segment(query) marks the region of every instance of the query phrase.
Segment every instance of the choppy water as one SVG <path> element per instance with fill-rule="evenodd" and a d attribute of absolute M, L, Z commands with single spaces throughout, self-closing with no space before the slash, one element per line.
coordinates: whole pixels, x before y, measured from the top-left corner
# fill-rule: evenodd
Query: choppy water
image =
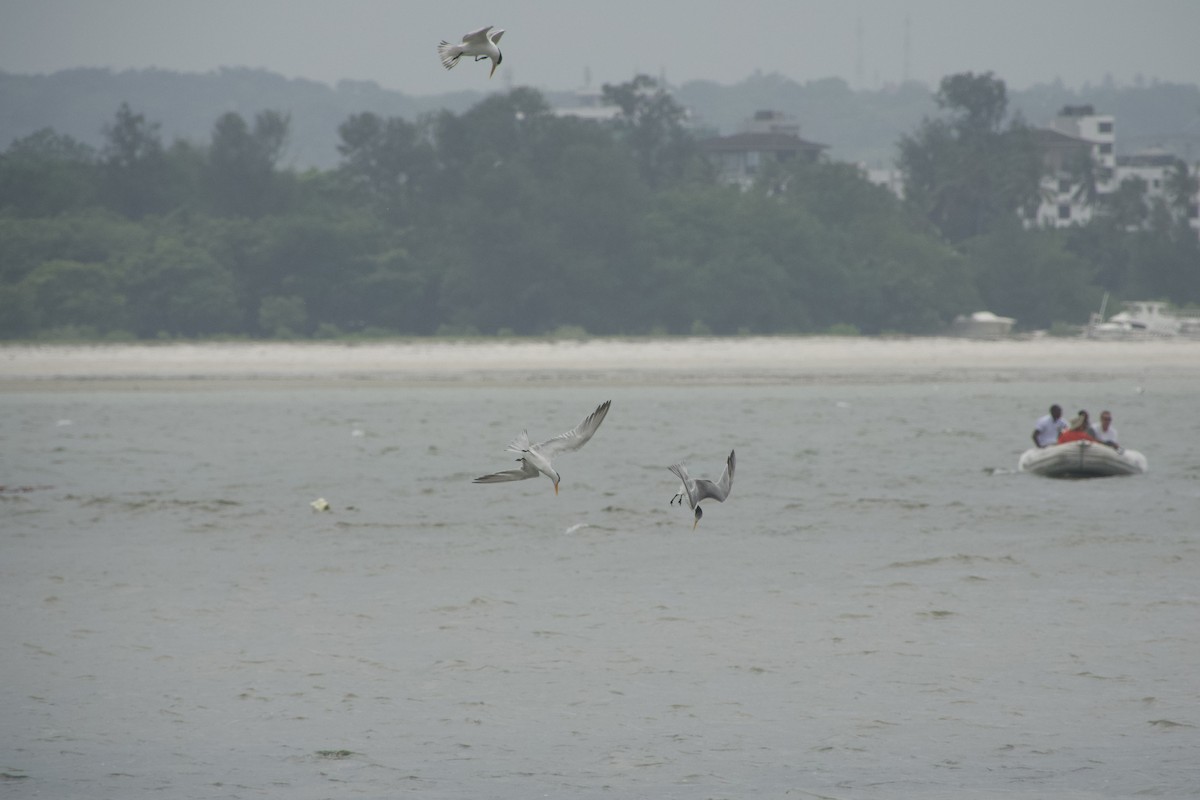
<path fill-rule="evenodd" d="M 0 795 L 7 797 L 493 797 L 1061 797 L 1200 796 L 1200 377 L 1183 377 L 1143 387 L 1115 383 L 911 383 L 734 387 L 272 388 L 1 394 L 0 553 Z M 1013 472 L 1035 418 L 1054 400 L 1068 409 L 1111 407 L 1125 443 L 1148 454 L 1150 475 L 1061 483 Z M 503 446 L 526 424 L 535 440 L 565 430 L 610 396 L 613 410 L 590 445 L 561 459 L 562 495 L 544 479 L 511 485 L 472 486 L 472 476 L 512 466 Z M 665 466 L 682 457 L 696 474 L 714 476 L 735 446 L 739 471 L 729 503 L 711 506 L 694 534 L 689 511 L 667 507 L 676 484 Z M 317 496 L 334 510 L 313 513 Z"/>

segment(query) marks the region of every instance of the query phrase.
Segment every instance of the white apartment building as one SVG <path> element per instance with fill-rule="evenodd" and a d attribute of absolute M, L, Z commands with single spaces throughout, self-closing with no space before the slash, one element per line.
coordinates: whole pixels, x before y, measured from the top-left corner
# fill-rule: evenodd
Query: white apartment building
<path fill-rule="evenodd" d="M 1097 115 L 1089 104 L 1080 106 L 1065 106 L 1051 124 L 1051 129 L 1088 143 L 1090 147 L 1090 154 L 1096 167 L 1097 187 L 1101 193 L 1112 191 L 1116 164 L 1115 137 L 1115 118 L 1111 115 Z"/>
<path fill-rule="evenodd" d="M 1117 156 L 1117 171 L 1118 183 L 1131 178 L 1140 178 L 1145 184 L 1146 200 L 1151 201 L 1158 198 L 1167 199 L 1167 184 L 1180 162 L 1179 158 L 1160 149 L 1156 148 L 1125 156 Z M 1192 198 L 1187 211 L 1189 225 L 1200 237 L 1200 190 Z M 1189 173 L 1200 185 L 1200 163 L 1188 164 Z"/>
<path fill-rule="evenodd" d="M 1123 181 L 1136 177 L 1146 182 L 1146 202 L 1165 195 L 1166 178 L 1180 160 L 1176 156 L 1158 149 L 1127 156 L 1116 156 L 1116 125 L 1113 115 L 1096 114 L 1092 106 L 1065 106 L 1048 127 L 1033 131 L 1047 171 L 1041 182 L 1042 201 L 1032 224 L 1048 227 L 1060 227 L 1088 223 L 1094 214 L 1096 199 L 1117 189 Z M 1187 213 L 1189 224 L 1200 235 L 1200 191 L 1193 198 Z M 1093 185 L 1089 189 L 1080 178 L 1079 159 L 1084 154 L 1091 156 Z M 1200 164 L 1191 164 L 1188 168 L 1193 176 L 1200 175 Z"/>
<path fill-rule="evenodd" d="M 1047 128 L 1035 129 L 1034 136 L 1042 154 L 1045 171 L 1041 183 L 1041 202 L 1032 223 L 1046 227 L 1062 227 L 1075 224 L 1087 224 L 1093 213 L 1095 196 L 1113 191 L 1116 186 L 1115 119 L 1110 115 L 1097 115 L 1092 106 L 1065 106 Z M 1083 158 L 1091 158 L 1092 184 L 1090 188 L 1078 179 Z"/>

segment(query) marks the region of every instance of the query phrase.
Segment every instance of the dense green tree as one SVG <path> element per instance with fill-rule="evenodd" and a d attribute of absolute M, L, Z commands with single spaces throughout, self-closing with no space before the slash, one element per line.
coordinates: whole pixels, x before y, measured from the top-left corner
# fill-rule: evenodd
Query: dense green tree
<path fill-rule="evenodd" d="M 519 88 L 502 95 L 492 95 L 459 116 L 445 110 L 430 120 L 431 132 L 440 167 L 447 173 L 440 186 L 450 195 L 462 189 L 471 169 L 514 159 L 529 161 L 532 154 L 530 131 L 540 119 L 549 115 L 549 107 L 541 94 L 529 88 Z"/>
<path fill-rule="evenodd" d="M 1005 223 L 1021 210 L 1030 213 L 1040 201 L 1039 184 L 1042 166 L 1028 128 L 1017 118 L 1002 128 L 1008 101 L 1004 83 L 990 74 L 965 73 L 944 78 L 935 97 L 939 107 L 950 114 L 948 119 L 926 119 L 915 132 L 900 139 L 898 164 L 904 175 L 906 197 L 944 237 L 955 243 L 986 233 Z"/>
<path fill-rule="evenodd" d="M 39 328 L 33 292 L 24 284 L 0 284 L 0 338 L 24 338 L 39 332 Z"/>
<path fill-rule="evenodd" d="M 148 248 L 123 260 L 119 267 L 127 301 L 132 332 L 143 337 L 163 335 L 188 336 L 234 332 L 244 328 L 244 310 L 239 307 L 235 280 L 230 270 L 219 263 L 204 249 L 165 235 L 156 238 Z"/>
<path fill-rule="evenodd" d="M 292 215 L 264 218 L 255 226 L 238 278 L 242 296 L 257 306 L 262 298 L 272 296 L 296 297 L 304 301 L 308 323 L 296 333 L 310 333 L 317 325 L 326 324 L 348 332 L 370 327 L 401 329 L 400 320 L 380 319 L 369 292 L 361 286 L 365 276 L 376 271 L 381 254 L 392 249 L 392 232 L 382 223 L 370 217 L 343 214 L 338 216 L 318 215 Z"/>
<path fill-rule="evenodd" d="M 979 75 L 969 72 L 951 75 L 943 78 L 934 97 L 939 108 L 948 109 L 956 114 L 955 127 L 962 136 L 989 136 L 1000 132 L 1007 110 L 1007 90 L 1003 81 L 995 77 L 990 72 Z"/>
<path fill-rule="evenodd" d="M 815 309 L 814 323 L 821 328 L 844 322 L 870 334 L 884 331 L 937 332 L 965 309 L 974 307 L 979 301 L 966 260 L 949 247 L 921 233 L 909 208 L 882 187 L 869 183 L 856 167 L 846 164 L 794 161 L 765 172 L 758 189 L 771 191 L 779 200 L 799 206 L 821 225 L 822 243 L 807 249 L 823 255 L 807 259 L 805 295 Z M 788 251 L 802 252 L 804 245 L 789 242 Z"/>
<path fill-rule="evenodd" d="M 281 176 L 277 175 L 276 167 L 287 140 L 289 121 L 287 116 L 275 111 L 262 111 L 256 117 L 252 129 L 240 114 L 232 112 L 222 115 L 215 124 L 208 155 L 208 179 L 214 209 L 220 215 L 256 217 L 278 209 L 281 202 Z"/>
<path fill-rule="evenodd" d="M 1123 230 L 1108 224 L 1102 219 L 1095 218 L 1086 226 L 1074 226 L 1065 230 L 1064 247 L 1092 267 L 1092 283 L 1103 291 L 1123 294 L 1131 288 L 1138 269 L 1137 257 L 1134 251 L 1134 237 Z"/>
<path fill-rule="evenodd" d="M 615 85 L 605 84 L 602 88 L 602 96 L 605 103 L 620 108 L 620 114 L 613 123 L 621 138 L 630 148 L 643 178 L 651 188 L 663 188 L 681 180 L 688 175 L 697 155 L 695 140 L 684 127 L 687 111 L 656 80 L 640 73 L 630 82 Z"/>
<path fill-rule="evenodd" d="M 399 118 L 384 119 L 372 113 L 362 113 L 351 116 L 339 127 L 340 143 L 337 149 L 343 158 L 341 170 L 356 194 L 362 197 L 382 215 L 395 222 L 411 222 L 415 204 L 428 194 L 437 170 L 435 150 L 419 126 Z"/>
<path fill-rule="evenodd" d="M 122 213 L 134 218 L 166 210 L 169 167 L 159 132 L 161 123 L 148 122 L 143 114 L 135 114 L 127 104 L 122 103 L 112 124 L 105 126 L 106 143 L 101 152 L 103 171 L 103 192 L 107 204 Z"/>
<path fill-rule="evenodd" d="M 91 209 L 74 213 L 66 213 L 42 218 L 24 219 L 0 215 L 0 283 L 15 285 L 44 262 L 59 260 L 95 264 L 121 258 L 142 248 L 148 237 L 146 229 L 141 225 L 104 210 Z"/>
<path fill-rule="evenodd" d="M 1114 227 L 1119 230 L 1132 232 L 1142 228 L 1148 221 L 1150 208 L 1146 198 L 1148 183 L 1140 177 L 1131 177 L 1122 181 L 1114 191 L 1103 195 L 1098 210 L 1101 224 Z"/>
<path fill-rule="evenodd" d="M 28 292 L 33 303 L 36 326 L 43 329 L 71 329 L 82 333 L 103 334 L 124 329 L 127 323 L 125 303 L 126 299 L 119 286 L 117 277 L 107 265 L 64 260 L 55 260 L 42 263 L 22 281 L 22 288 Z"/>
<path fill-rule="evenodd" d="M 258 315 L 258 327 L 263 333 L 279 338 L 290 338 L 307 328 L 307 314 L 306 305 L 303 298 L 296 296 L 281 296 L 273 295 L 261 299 Z"/>
<path fill-rule="evenodd" d="M 13 144 L 0 160 L 0 336 L 210 336 L 326 336 L 354 332 L 421 334 L 508 331 L 536 335 L 563 329 L 601 334 L 862 331 L 938 332 L 959 313 L 985 308 L 1017 317 L 1024 328 L 1083 321 L 1106 290 L 1123 297 L 1163 297 L 1180 303 L 1200 301 L 1200 243 L 1187 223 L 1188 175 L 1171 175 L 1165 196 L 1149 199 L 1136 182 L 1107 197 L 1090 224 L 1054 231 L 1025 229 L 1014 212 L 1037 177 L 1020 121 L 1007 122 L 1002 82 L 970 74 L 948 78 L 938 96 L 946 117 L 924 123 L 907 148 L 914 195 L 903 203 L 846 163 L 788 161 L 767 166 L 749 190 L 716 184 L 696 160 L 678 109 L 646 79 L 608 89 L 622 111 L 613 124 L 551 114 L 542 95 L 526 88 L 492 96 L 461 113 L 447 111 L 412 122 L 369 114 L 350 115 L 340 127 L 342 164 L 335 170 L 297 174 L 279 164 L 288 118 L 266 111 L 251 124 L 235 113 L 219 117 L 208 146 L 179 141 L 163 149 L 155 126 L 123 105 L 99 156 L 49 130 Z"/>
<path fill-rule="evenodd" d="M 1188 302 L 1200 301 L 1200 244 L 1195 231 L 1187 226 L 1186 219 L 1178 219 L 1166 199 L 1159 197 L 1150 203 L 1147 229 L 1137 231 L 1130 237 L 1135 263 L 1139 266 L 1134 275 L 1133 286 L 1137 297 L 1181 298 Z"/>
<path fill-rule="evenodd" d="M 0 157 L 0 209 L 30 217 L 44 217 L 84 208 L 96 201 L 97 183 L 96 155 L 92 148 L 68 136 L 60 135 L 48 127 L 13 142 Z"/>
<path fill-rule="evenodd" d="M 1003 315 L 1016 317 L 1023 328 L 1049 328 L 1054 322 L 1085 321 L 1090 312 L 1099 307 L 1102 291 L 1093 281 L 1093 266 L 1067 248 L 1069 234 L 1056 230 L 1024 230 L 1016 220 L 965 244 L 965 249 L 976 265 L 980 296 L 987 308 Z"/>

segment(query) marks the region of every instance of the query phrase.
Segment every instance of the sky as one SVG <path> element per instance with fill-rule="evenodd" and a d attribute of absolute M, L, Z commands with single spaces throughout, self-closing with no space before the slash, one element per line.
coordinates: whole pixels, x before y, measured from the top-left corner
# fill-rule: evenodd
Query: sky
<path fill-rule="evenodd" d="M 1059 79 L 1072 89 L 1110 79 L 1123 86 L 1139 79 L 1200 84 L 1200 0 L 742 0 L 738 2 L 626 0 L 580 3 L 567 0 L 161 0 L 0 0 L 0 70 L 23 74 L 52 72 L 73 67 L 155 68 L 202 73 L 222 67 L 251 67 L 332 84 L 344 79 L 373 81 L 383 87 L 415 95 L 527 85 L 543 90 L 568 90 L 626 81 L 641 72 L 678 84 L 698 78 L 732 85 L 757 72 L 777 73 L 800 82 L 840 76 L 856 88 L 878 88 L 910 77 L 934 87 L 943 76 L 963 71 L 992 72 L 1014 90 Z M 438 63 L 436 44 L 489 24 L 507 30 L 501 43 L 505 61 L 490 82 L 487 63 L 464 62 L 448 73 Z"/>

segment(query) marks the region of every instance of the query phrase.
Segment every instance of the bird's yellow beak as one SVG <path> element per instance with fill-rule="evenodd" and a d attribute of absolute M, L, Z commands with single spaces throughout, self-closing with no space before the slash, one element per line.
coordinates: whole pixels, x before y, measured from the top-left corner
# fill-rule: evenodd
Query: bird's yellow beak
<path fill-rule="evenodd" d="M 694 531 L 698 525 L 699 520 L 697 517 L 695 520 L 694 518 L 693 531 Z"/>
<path fill-rule="evenodd" d="M 556 482 L 552 485 L 554 485 L 554 489 L 556 496 L 559 494 L 559 486 L 558 482 Z"/>
<path fill-rule="evenodd" d="M 489 74 L 489 79 L 493 76 L 495 71 L 498 66 L 498 62 L 494 61 L 493 60 L 491 70 Z"/>

